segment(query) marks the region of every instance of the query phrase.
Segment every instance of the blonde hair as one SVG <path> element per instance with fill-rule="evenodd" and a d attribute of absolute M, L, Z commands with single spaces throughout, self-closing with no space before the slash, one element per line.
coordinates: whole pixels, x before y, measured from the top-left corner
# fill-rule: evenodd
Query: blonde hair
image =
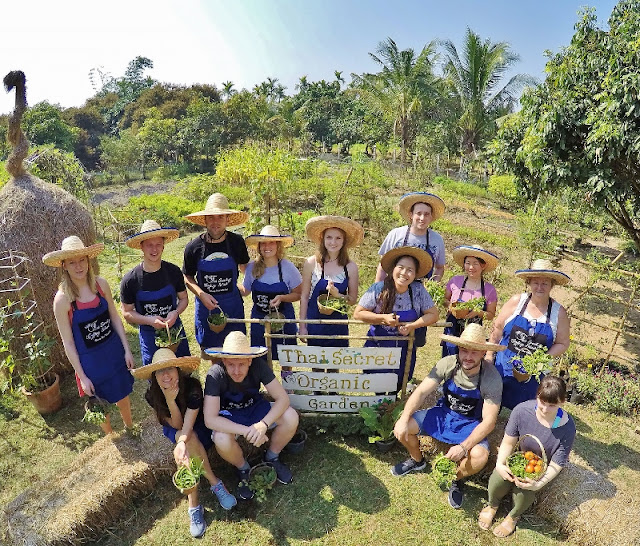
<path fill-rule="evenodd" d="M 72 280 L 68 272 L 64 268 L 64 261 L 62 262 L 61 273 L 61 280 L 58 288 L 69 300 L 71 302 L 75 301 L 79 296 L 79 292 L 75 284 Z M 87 282 L 92 292 L 97 294 L 97 285 L 96 278 L 91 261 L 87 256 L 88 265 L 87 278 Z"/>
<path fill-rule="evenodd" d="M 338 229 L 342 234 L 344 243 L 339 252 L 337 260 L 337 264 L 344 267 L 350 262 L 350 259 L 347 248 L 347 236 L 345 231 L 338 227 L 328 228 L 329 229 Z M 318 246 L 318 248 L 315 254 L 316 262 L 320 264 L 324 264 L 325 260 L 328 256 L 328 251 L 324 244 L 324 236 L 326 232 L 326 228 L 322 233 Z"/>
<path fill-rule="evenodd" d="M 264 274 L 266 267 L 264 260 L 260 252 L 260 245 L 263 243 L 259 242 L 256 249 L 257 257 L 256 257 L 252 273 L 253 279 L 258 279 Z M 283 259 L 285 255 L 285 249 L 282 241 L 276 241 L 277 247 L 276 256 L 279 261 Z"/>

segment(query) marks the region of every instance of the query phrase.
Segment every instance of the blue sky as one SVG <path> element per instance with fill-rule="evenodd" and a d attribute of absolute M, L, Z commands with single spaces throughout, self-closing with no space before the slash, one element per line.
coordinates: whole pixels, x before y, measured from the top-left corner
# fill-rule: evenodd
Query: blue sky
<path fill-rule="evenodd" d="M 4 4 L 2 8 L 3 30 L 0 51 L 0 77 L 13 69 L 24 69 L 28 80 L 28 99 L 31 104 L 44 100 L 67 107 L 80 105 L 94 93 L 87 75 L 92 68 L 99 67 L 115 76 L 122 75 L 129 61 L 139 55 L 148 57 L 155 63 L 150 75 L 161 81 L 180 84 L 207 83 L 220 86 L 223 81 L 232 80 L 238 88 L 250 88 L 269 77 L 278 78 L 291 94 L 300 76 L 306 75 L 311 80 L 334 79 L 334 70 L 340 70 L 348 83 L 351 73 L 373 72 L 376 68 L 368 55 L 380 41 L 392 36 L 401 49 L 411 47 L 419 51 L 428 41 L 449 39 L 459 46 L 467 27 L 493 41 L 507 41 L 522 59 L 515 70 L 544 79 L 545 50 L 556 51 L 570 41 L 579 8 L 588 5 L 595 7 L 598 18 L 604 25 L 616 2 L 611 0 L 585 2 L 570 0 L 507 1 L 499 0 L 436 0 L 383 2 L 379 0 L 323 0 L 314 2 L 302 0 L 180 0 L 112 0 L 108 2 L 23 0 Z M 13 97 L 0 92 L 0 114 L 12 109 Z"/>

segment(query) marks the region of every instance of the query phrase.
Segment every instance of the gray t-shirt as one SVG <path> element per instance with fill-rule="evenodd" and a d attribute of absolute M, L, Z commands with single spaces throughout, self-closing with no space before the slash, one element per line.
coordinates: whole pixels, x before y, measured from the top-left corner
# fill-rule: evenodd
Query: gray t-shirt
<path fill-rule="evenodd" d="M 554 462 L 562 467 L 566 466 L 576 433 L 575 423 L 568 413 L 568 422 L 556 428 L 549 428 L 540 423 L 535 413 L 537 403 L 535 399 L 520 403 L 513 410 L 504 431 L 508 436 L 520 438 L 527 433 L 536 436 L 542 443 L 549 460 Z M 522 439 L 519 450 L 532 451 L 541 457 L 540 448 L 537 442 L 531 438 L 527 437 Z"/>
<path fill-rule="evenodd" d="M 299 271 L 293 263 L 283 258 L 280 263 L 282 271 L 282 275 L 283 281 L 287 286 L 290 292 L 302 283 L 302 277 Z M 271 285 L 280 282 L 279 270 L 277 265 L 265 268 L 263 275 L 259 278 L 260 282 Z M 243 284 L 245 289 L 251 291 L 251 287 L 254 280 L 253 273 L 253 269 L 255 265 L 255 261 L 251 261 L 246 268 Z"/>
<path fill-rule="evenodd" d="M 456 369 L 457 363 L 457 355 L 450 355 L 439 360 L 429 373 L 428 377 L 442 384 L 447 379 L 452 378 L 455 384 L 461 388 L 467 390 L 473 390 L 478 388 L 478 380 L 482 377 L 480 385 L 480 392 L 484 401 L 497 405 L 501 404 L 503 382 L 501 377 L 495 366 L 491 364 L 483 363 L 481 373 L 471 377 L 467 376 L 461 366 Z M 455 375 L 451 376 L 455 368 L 456 370 Z"/>
<path fill-rule="evenodd" d="M 413 308 L 409 290 L 401 294 L 396 294 L 395 302 L 393 308 L 393 312 L 406 311 L 414 308 L 420 317 L 429 309 L 435 306 L 428 292 L 421 283 L 414 281 L 411 285 L 411 293 L 413 297 Z M 359 299 L 359 305 L 368 310 L 380 313 L 380 306 L 378 298 L 383 288 L 384 282 L 380 281 L 370 286 L 363 296 Z"/>
<path fill-rule="evenodd" d="M 423 250 L 427 249 L 427 236 L 417 236 L 409 232 L 406 244 L 404 244 L 405 237 L 407 236 L 408 226 L 401 226 L 390 231 L 385 238 L 379 250 L 379 255 L 383 255 L 388 251 L 394 248 L 405 246 L 417 247 Z M 429 243 L 429 249 L 434 259 L 434 266 L 444 266 L 445 262 L 445 250 L 444 241 L 441 235 L 428 227 Z"/>

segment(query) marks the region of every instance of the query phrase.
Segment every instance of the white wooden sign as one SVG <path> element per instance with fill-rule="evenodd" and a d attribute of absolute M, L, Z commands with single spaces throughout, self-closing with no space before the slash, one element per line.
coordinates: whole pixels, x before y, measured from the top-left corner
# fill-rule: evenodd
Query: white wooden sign
<path fill-rule="evenodd" d="M 356 413 L 362 407 L 368 407 L 379 402 L 384 398 L 395 400 L 396 395 L 358 396 L 336 395 L 326 395 L 310 396 L 290 394 L 289 397 L 292 407 L 301 411 L 306 412 L 341 413 Z"/>
<path fill-rule="evenodd" d="M 398 377 L 396 373 L 357 374 L 341 373 L 328 373 L 296 371 L 294 372 L 283 372 L 282 383 L 283 387 L 288 390 L 301 391 L 342 392 L 356 393 L 361 392 L 365 393 L 388 392 L 397 390 Z"/>
<path fill-rule="evenodd" d="M 374 347 L 328 347 L 293 345 L 278 345 L 278 359 L 281 366 L 346 370 L 351 369 L 365 370 L 384 369 L 396 369 L 400 368 L 401 347 L 386 347 L 382 348 Z"/>

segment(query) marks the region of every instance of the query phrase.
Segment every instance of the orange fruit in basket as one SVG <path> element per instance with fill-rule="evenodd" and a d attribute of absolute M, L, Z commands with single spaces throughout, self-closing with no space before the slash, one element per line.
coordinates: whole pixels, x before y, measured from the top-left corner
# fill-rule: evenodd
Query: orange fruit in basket
<path fill-rule="evenodd" d="M 535 466 L 535 473 L 539 473 L 542 472 L 543 466 L 543 465 L 542 461 L 538 461 L 538 462 Z"/>
<path fill-rule="evenodd" d="M 535 465 L 531 463 L 529 463 L 526 468 L 525 471 L 527 473 L 534 473 L 535 469 Z"/>
<path fill-rule="evenodd" d="M 528 461 L 532 460 L 535 456 L 534 452 L 528 451 L 524 454 L 525 459 Z"/>

